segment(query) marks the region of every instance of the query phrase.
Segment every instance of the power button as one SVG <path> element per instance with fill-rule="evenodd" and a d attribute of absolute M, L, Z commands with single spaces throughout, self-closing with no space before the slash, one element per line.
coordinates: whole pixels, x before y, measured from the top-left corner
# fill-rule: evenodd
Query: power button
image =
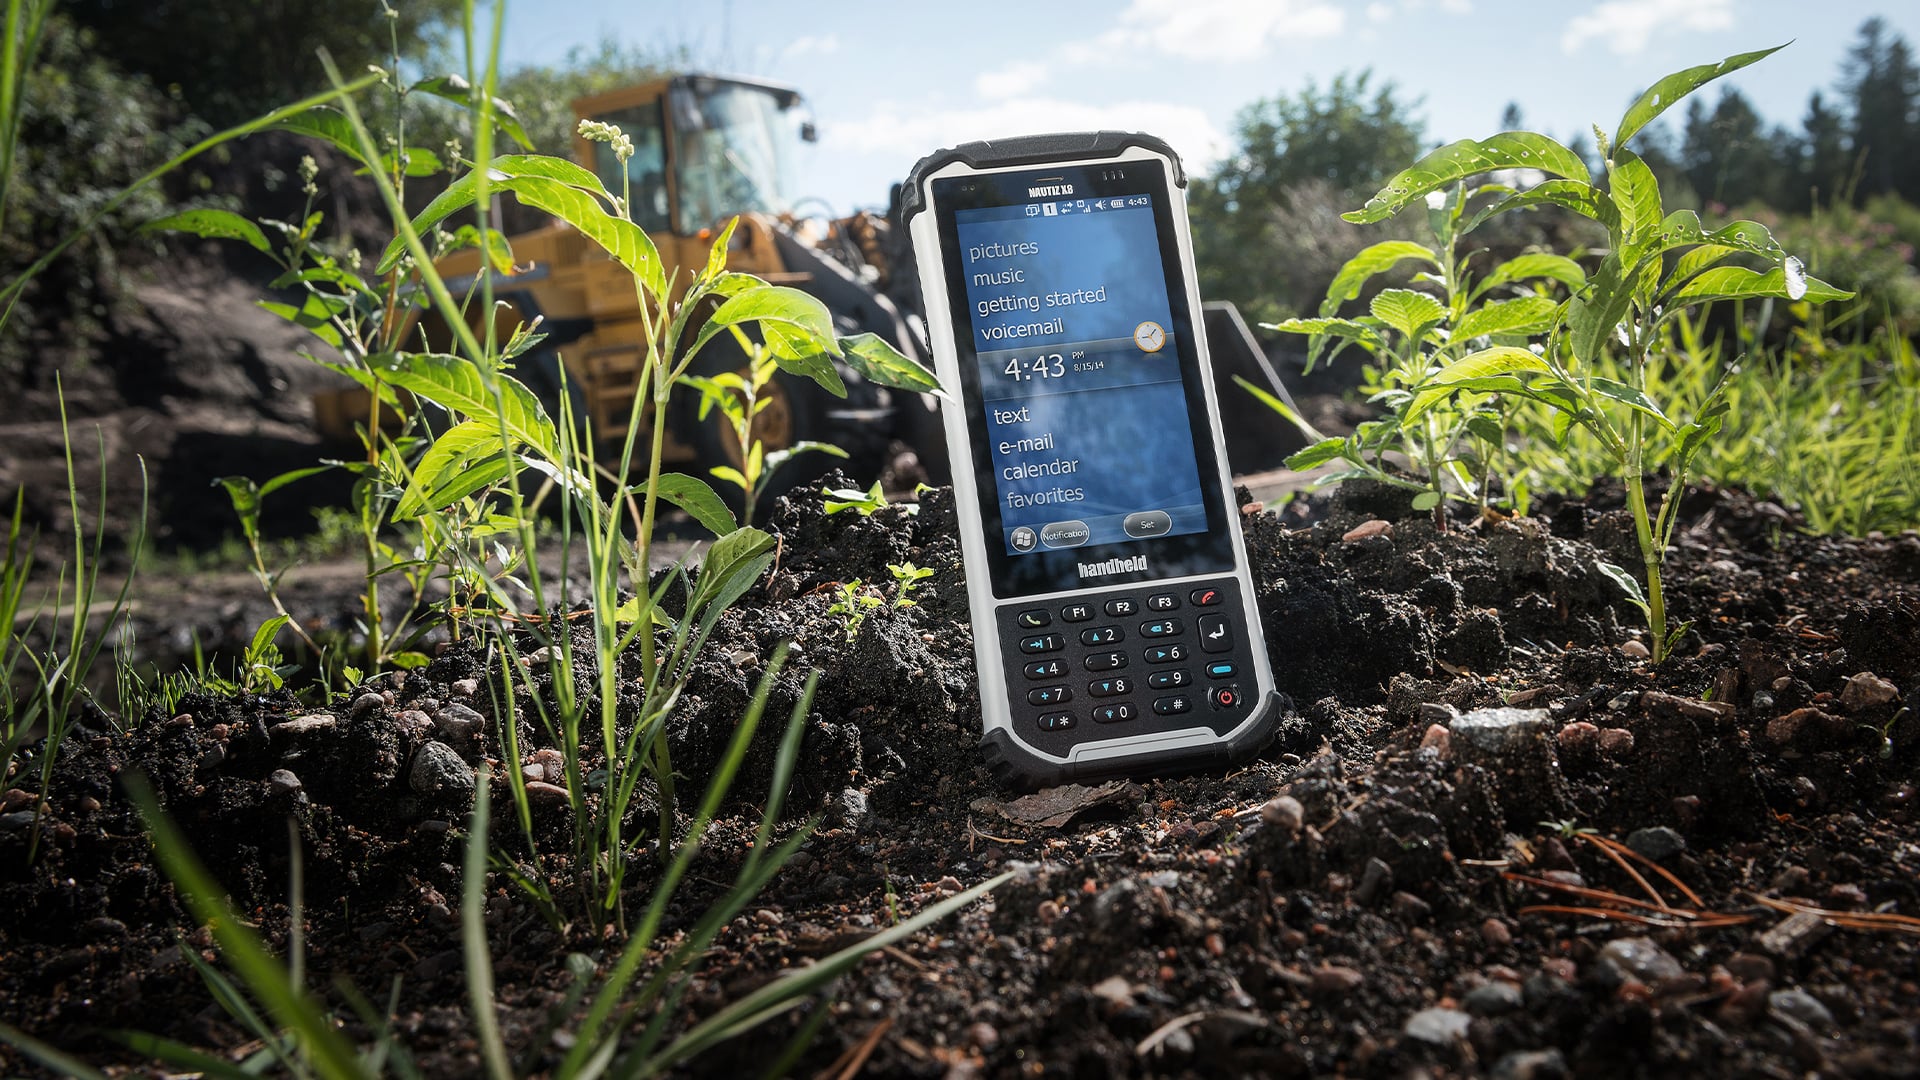
<path fill-rule="evenodd" d="M 1228 710 L 1236 708 L 1241 704 L 1242 698 L 1236 686 L 1221 686 L 1211 690 L 1209 694 L 1210 705 L 1217 710 Z"/>

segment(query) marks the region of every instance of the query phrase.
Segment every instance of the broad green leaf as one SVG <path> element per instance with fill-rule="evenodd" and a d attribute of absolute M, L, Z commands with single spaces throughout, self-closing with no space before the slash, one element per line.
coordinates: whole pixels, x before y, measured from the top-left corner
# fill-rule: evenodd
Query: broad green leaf
<path fill-rule="evenodd" d="M 1628 600 L 1650 618 L 1650 609 L 1641 586 L 1624 568 L 1610 562 L 1600 561 L 1595 564 L 1596 569 L 1619 586 Z"/>
<path fill-rule="evenodd" d="M 1498 419 L 1487 413 L 1480 413 L 1470 416 L 1466 424 L 1467 431 L 1484 442 L 1498 446 L 1504 443 L 1507 432 Z"/>
<path fill-rule="evenodd" d="M 783 349 L 772 349 L 776 365 L 784 372 L 810 379 L 836 397 L 845 398 L 847 393 L 845 385 L 831 357 L 820 351 L 801 353 L 791 348 Z M 764 323 L 763 332 L 770 342 L 777 340 L 790 340 L 793 336 L 782 323 Z"/>
<path fill-rule="evenodd" d="M 250 662 L 265 655 L 267 649 L 271 647 L 279 631 L 291 622 L 291 617 L 286 614 L 279 614 L 263 622 L 256 630 L 246 651 L 245 655 Z"/>
<path fill-rule="evenodd" d="M 732 236 L 740 222 L 740 218 L 736 215 L 723 227 L 711 246 L 705 273 L 702 276 L 703 280 L 710 281 L 718 279 L 725 271 L 730 241 Z"/>
<path fill-rule="evenodd" d="M 1278 323 L 1261 323 L 1262 328 L 1279 332 L 1304 334 L 1317 336 L 1328 335 L 1346 338 L 1378 346 L 1381 342 L 1378 331 L 1368 324 L 1352 319 L 1322 317 L 1318 318 L 1290 318 Z"/>
<path fill-rule="evenodd" d="M 258 306 L 304 328 L 335 348 L 341 347 L 344 341 L 342 334 L 332 323 L 331 318 L 348 310 L 350 306 L 343 300 L 310 292 L 299 307 L 273 301 L 256 301 Z"/>
<path fill-rule="evenodd" d="M 723 501 L 705 481 L 691 475 L 676 473 L 664 473 L 659 476 L 654 492 L 656 496 L 684 510 L 704 527 L 722 537 L 733 534 L 739 527 L 732 514 Z M 632 493 L 641 494 L 647 490 L 647 485 L 643 483 L 632 487 Z"/>
<path fill-rule="evenodd" d="M 1669 431 L 1674 430 L 1674 424 L 1654 402 L 1638 389 L 1627 384 L 1601 377 L 1595 376 L 1585 380 L 1589 388 L 1596 394 L 1621 403 L 1652 418 Z"/>
<path fill-rule="evenodd" d="M 513 257 L 510 244 L 504 234 L 492 228 L 487 229 L 484 243 L 477 225 L 468 224 L 461 227 L 453 233 L 456 248 L 475 248 L 481 250 L 487 262 L 495 273 L 510 274 L 513 270 Z"/>
<path fill-rule="evenodd" d="M 762 557 L 770 554 L 775 539 L 763 530 L 750 526 L 732 528 L 713 543 L 703 558 L 688 609 L 690 615 L 709 605 L 734 584 L 731 580 Z"/>
<path fill-rule="evenodd" d="M 1656 249 L 1663 213 L 1657 180 L 1645 162 L 1628 150 L 1617 148 L 1609 173 L 1609 196 L 1619 215 L 1619 232 L 1615 239 L 1619 247 L 1621 266 L 1629 268 L 1637 266 L 1642 258 Z"/>
<path fill-rule="evenodd" d="M 273 477 L 258 487 L 257 496 L 262 499 L 276 491 L 299 480 L 328 471 L 333 467 L 328 465 L 318 465 L 291 470 Z"/>
<path fill-rule="evenodd" d="M 1677 258 L 1666 280 L 1669 291 L 1675 289 L 1705 270 L 1733 255 L 1740 253 L 1740 249 L 1716 244 L 1700 244 L 1685 251 Z"/>
<path fill-rule="evenodd" d="M 1605 257 L 1590 280 L 1587 290 L 1575 295 L 1569 302 L 1567 322 L 1573 354 L 1579 361 L 1591 363 L 1596 359 L 1628 311 L 1633 299 L 1633 287 L 1622 279 L 1621 259 L 1617 251 Z"/>
<path fill-rule="evenodd" d="M 1756 298 L 1774 298 L 1821 303 L 1852 298 L 1855 294 L 1806 275 L 1799 268 L 1798 260 L 1789 258 L 1785 267 L 1777 267 L 1761 272 L 1735 266 L 1714 267 L 1699 274 L 1672 294 L 1670 300 L 1675 306 L 1713 300 Z"/>
<path fill-rule="evenodd" d="M 179 231 L 206 238 L 237 239 L 262 252 L 271 252 L 271 244 L 256 223 L 234 212 L 220 209 L 195 209 L 173 214 L 150 222 L 140 227 L 140 232 Z"/>
<path fill-rule="evenodd" d="M 411 178 L 422 178 L 439 174 L 446 171 L 446 167 L 437 154 L 423 147 L 408 147 L 403 155 L 395 151 L 382 153 L 381 168 L 383 174 L 391 176 L 398 164 L 404 167 L 403 176 Z M 370 171 L 364 167 L 357 171 L 357 175 L 365 175 Z"/>
<path fill-rule="evenodd" d="M 832 315 L 820 300 L 800 290 L 785 286 L 762 285 L 738 293 L 728 298 L 709 317 L 686 355 L 691 357 L 711 338 L 729 326 L 759 323 L 764 334 L 774 327 L 779 340 L 791 347 L 798 336 L 810 336 L 819 346 L 818 351 L 839 355 Z M 768 337 L 770 347 L 774 344 L 775 336 Z"/>
<path fill-rule="evenodd" d="M 1430 511 L 1440 504 L 1443 498 L 1442 494 L 1437 491 L 1427 490 L 1415 495 L 1410 504 L 1411 508 L 1416 511 Z"/>
<path fill-rule="evenodd" d="M 367 297 L 378 297 L 377 293 L 353 272 L 334 265 L 329 264 L 309 268 L 305 270 L 283 274 L 269 283 L 269 288 L 280 289 L 299 284 L 320 283 L 332 284 L 344 290 L 354 292 Z"/>
<path fill-rule="evenodd" d="M 1734 55 L 1717 63 L 1693 67 L 1660 79 L 1631 105 L 1623 116 L 1612 141 L 1614 147 L 1620 146 L 1668 108 L 1706 83 L 1757 62 L 1784 46 Z"/>
<path fill-rule="evenodd" d="M 1764 225 L 1750 220 L 1739 220 L 1711 232 L 1705 231 L 1696 213 L 1690 210 L 1679 210 L 1667 216 L 1660 227 L 1660 247 L 1665 250 L 1691 245 L 1711 245 L 1741 251 L 1760 256 L 1774 262 L 1781 262 L 1788 255 Z"/>
<path fill-rule="evenodd" d="M 1288 469 L 1296 471 L 1307 471 L 1329 462 L 1346 456 L 1347 440 L 1343 437 L 1326 438 L 1317 443 L 1294 453 L 1285 459 L 1285 465 Z"/>
<path fill-rule="evenodd" d="M 269 126 L 269 130 L 282 130 L 323 140 L 343 152 L 362 167 L 369 164 L 362 155 L 351 123 L 343 112 L 330 106 L 321 105 L 284 118 Z"/>
<path fill-rule="evenodd" d="M 424 92 L 464 106 L 475 104 L 480 96 L 465 78 L 455 73 L 418 80 L 408 88 L 408 92 Z M 504 99 L 491 97 L 493 123 L 524 149 L 534 149 L 512 105 Z"/>
<path fill-rule="evenodd" d="M 1460 234 L 1465 235 L 1493 216 L 1515 210 L 1527 209 L 1543 205 L 1559 206 L 1593 220 L 1612 230 L 1618 221 L 1617 211 L 1603 193 L 1585 180 L 1553 179 L 1517 193 L 1475 213 L 1460 229 Z"/>
<path fill-rule="evenodd" d="M 1578 155 L 1546 136 L 1530 132 L 1503 132 L 1484 140 L 1463 140 L 1440 147 L 1391 179 L 1362 209 L 1342 215 L 1347 220 L 1361 225 L 1389 218 L 1409 203 L 1465 177 L 1505 168 L 1533 168 L 1555 176 L 1582 182 L 1590 180 L 1589 171 Z"/>
<path fill-rule="evenodd" d="M 485 484 L 467 486 L 460 483 L 461 475 L 472 470 L 480 460 L 502 450 L 498 424 L 476 418 L 456 424 L 436 438 L 414 467 L 411 478 L 394 511 L 395 519 L 410 519 L 441 509 Z M 503 461 L 499 472 L 504 475 L 505 466 Z"/>
<path fill-rule="evenodd" d="M 1561 306 L 1559 302 L 1545 297 L 1522 297 L 1516 299 L 1485 304 L 1465 315 L 1454 329 L 1451 341 L 1462 342 L 1482 336 L 1500 334 L 1534 334 L 1547 332 L 1553 327 Z"/>
<path fill-rule="evenodd" d="M 1418 259 L 1438 269 L 1439 264 L 1434 253 L 1426 246 L 1409 241 L 1393 240 L 1374 244 L 1362 250 L 1344 264 L 1329 287 L 1320 309 L 1322 316 L 1332 316 L 1343 303 L 1357 297 L 1366 281 L 1408 259 Z"/>
<path fill-rule="evenodd" d="M 1401 426 L 1408 426 L 1420 415 L 1461 387 L 1457 384 L 1484 377 L 1510 375 L 1523 372 L 1550 373 L 1551 369 L 1541 357 L 1526 349 L 1508 346 L 1497 346 L 1467 355 L 1445 366 L 1417 390 L 1413 400 L 1402 415 Z"/>
<path fill-rule="evenodd" d="M 1440 302 L 1428 294 L 1402 289 L 1387 289 L 1376 295 L 1371 303 L 1371 313 L 1407 338 L 1416 340 L 1445 319 L 1447 312 Z"/>
<path fill-rule="evenodd" d="M 1510 283 L 1543 278 L 1559 282 L 1574 292 L 1586 285 L 1587 278 L 1583 269 L 1572 259 L 1564 255 L 1537 252 L 1520 255 L 1497 266 L 1481 286 L 1482 290 Z"/>
<path fill-rule="evenodd" d="M 392 353 L 369 357 L 369 366 L 383 379 L 452 411 L 487 424 L 497 432 L 503 420 L 508 436 L 530 446 L 553 463 L 560 457 L 556 430 L 533 393 L 517 380 L 501 372 L 494 375 L 500 394 L 498 403 L 476 366 L 457 356 L 427 353 Z"/>
<path fill-rule="evenodd" d="M 801 440 L 783 449 L 766 454 L 763 475 L 770 475 L 788 460 L 803 453 L 818 452 L 846 460 L 849 456 L 845 450 L 833 444 L 815 440 Z"/>
<path fill-rule="evenodd" d="M 947 397 L 934 373 L 915 360 L 901 353 L 883 338 L 871 333 L 862 333 L 841 338 L 839 342 L 844 359 L 848 366 L 867 380 L 878 385 L 934 394 L 943 398 Z"/>
<path fill-rule="evenodd" d="M 630 221 L 609 214 L 595 197 L 577 187 L 543 176 L 515 176 L 497 186 L 513 192 L 521 203 L 561 218 L 599 245 L 609 255 L 636 276 L 649 294 L 657 300 L 665 299 L 667 289 L 666 273 L 654 243 L 642 229 Z"/>

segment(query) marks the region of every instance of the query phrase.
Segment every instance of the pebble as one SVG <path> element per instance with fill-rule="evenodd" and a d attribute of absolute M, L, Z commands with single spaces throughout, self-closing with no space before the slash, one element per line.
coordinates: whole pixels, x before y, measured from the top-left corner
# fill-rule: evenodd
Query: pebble
<path fill-rule="evenodd" d="M 1416 719 L 1431 724 L 1443 724 L 1450 725 L 1459 714 L 1454 706 L 1443 703 L 1426 702 L 1419 705 L 1415 712 Z"/>
<path fill-rule="evenodd" d="M 1356 526 L 1345 533 L 1342 538 L 1344 542 L 1357 542 L 1376 536 L 1392 537 L 1394 532 L 1393 523 L 1380 519 L 1371 519 Z"/>
<path fill-rule="evenodd" d="M 1685 975 L 1685 970 L 1680 963 L 1651 939 L 1642 937 L 1616 939 L 1607 943 L 1601 950 L 1599 958 L 1601 963 L 1611 966 L 1623 976 L 1648 984 Z"/>
<path fill-rule="evenodd" d="M 1545 733 L 1549 723 L 1549 712 L 1544 709 L 1496 708 L 1476 710 L 1456 718 L 1451 725 L 1451 734 L 1478 750 L 1491 755 L 1525 747 L 1532 739 Z"/>
<path fill-rule="evenodd" d="M 1575 721 L 1565 725 L 1556 735 L 1556 743 L 1563 754 L 1581 756 L 1591 753 L 1597 748 L 1600 730 L 1597 726 L 1587 721 Z"/>
<path fill-rule="evenodd" d="M 1659 826 L 1635 830 L 1626 837 L 1626 845 L 1636 853 L 1655 862 L 1663 862 L 1685 851 L 1687 846 L 1684 837 L 1669 827 Z"/>
<path fill-rule="evenodd" d="M 454 681 L 450 686 L 450 690 L 453 696 L 465 699 L 471 699 L 477 695 L 479 688 L 479 680 L 475 678 L 467 678 Z"/>
<path fill-rule="evenodd" d="M 400 711 L 394 718 L 396 725 L 405 733 L 415 737 L 421 737 L 434 729 L 434 722 L 425 712 L 415 709 Z"/>
<path fill-rule="evenodd" d="M 1558 1049 L 1515 1051 L 1502 1056 L 1493 1066 L 1491 1075 L 1496 1080 L 1564 1080 L 1572 1075 L 1562 1052 Z"/>
<path fill-rule="evenodd" d="M 1862 671 L 1849 678 L 1840 696 L 1841 703 L 1849 709 L 1857 711 L 1890 703 L 1898 697 L 1898 689 L 1893 682 L 1868 671 Z"/>
<path fill-rule="evenodd" d="M 1775 975 L 1775 965 L 1770 958 L 1752 953 L 1740 952 L 1732 955 L 1725 961 L 1724 966 L 1729 973 L 1744 983 L 1772 979 Z"/>
<path fill-rule="evenodd" d="M 349 708 L 349 717 L 356 720 L 364 718 L 384 708 L 387 703 L 382 695 L 374 693 L 365 693 L 354 699 Z"/>
<path fill-rule="evenodd" d="M 1865 908 L 1868 900 L 1866 893 L 1859 885 L 1851 883 L 1840 883 L 1832 886 L 1826 891 L 1825 906 L 1835 909 L 1848 910 Z"/>
<path fill-rule="evenodd" d="M 1430 1007 L 1414 1013 L 1405 1023 L 1403 1030 L 1408 1037 L 1435 1045 L 1449 1045 L 1466 1035 L 1471 1019 L 1467 1013 L 1445 1007 Z"/>
<path fill-rule="evenodd" d="M 1607 728 L 1600 731 L 1598 739 L 1598 747 L 1602 755 L 1611 758 L 1623 757 L 1631 753 L 1635 744 L 1635 737 L 1631 731 L 1621 728 Z"/>
<path fill-rule="evenodd" d="M 530 667 L 540 664 L 550 663 L 557 653 L 552 646 L 542 646 L 523 657 L 521 662 L 523 666 Z"/>
<path fill-rule="evenodd" d="M 474 785 L 474 772 L 455 750 L 441 742 L 431 741 L 421 746 L 415 756 L 409 778 L 412 789 L 422 795 L 432 795 L 444 792 L 472 792 Z"/>
<path fill-rule="evenodd" d="M 1327 996 L 1351 993 L 1359 988 L 1365 981 L 1364 975 L 1356 969 L 1335 965 L 1324 965 L 1312 971 L 1309 989 L 1314 995 Z"/>
<path fill-rule="evenodd" d="M 1765 1006 L 1770 989 L 1770 982 L 1766 978 L 1747 982 L 1728 996 L 1718 1011 L 1719 1017 L 1723 1022 L 1743 1024 L 1751 1022 L 1759 1016 Z"/>
<path fill-rule="evenodd" d="M 102 916 L 89 920 L 86 924 L 87 931 L 96 938 L 112 938 L 125 937 L 127 933 L 127 926 L 121 921 L 111 917 Z"/>
<path fill-rule="evenodd" d="M 0 831 L 17 831 L 25 829 L 31 826 L 35 817 L 35 812 L 30 810 L 24 810 L 0 815 Z"/>
<path fill-rule="evenodd" d="M 1090 989 L 1091 993 L 1118 1008 L 1130 1007 L 1133 1003 L 1132 988 L 1126 979 L 1118 975 L 1113 975 L 1095 984 Z"/>
<path fill-rule="evenodd" d="M 338 720 L 329 713 L 305 715 L 287 720 L 275 725 L 270 729 L 273 736 L 279 738 L 300 738 L 316 732 L 331 729 L 338 725 Z"/>
<path fill-rule="evenodd" d="M 1474 988 L 1463 997 L 1462 1004 L 1466 1011 L 1475 1016 L 1498 1016 L 1517 1011 L 1522 1007 L 1522 995 L 1519 988 L 1509 983 L 1498 981 L 1491 981 Z"/>
<path fill-rule="evenodd" d="M 844 789 L 833 799 L 828 808 L 827 818 L 832 825 L 853 832 L 861 831 L 869 824 L 871 817 L 867 797 L 860 789 L 849 787 Z"/>
<path fill-rule="evenodd" d="M 530 803 L 541 805 L 566 805 L 572 801 L 567 788 L 543 781 L 529 781 L 524 785 Z"/>
<path fill-rule="evenodd" d="M 1392 909 L 1403 923 L 1419 923 L 1427 921 L 1432 911 L 1431 905 L 1418 896 L 1405 891 L 1394 892 L 1391 903 Z"/>
<path fill-rule="evenodd" d="M 566 771 L 566 759 L 564 753 L 557 748 L 543 747 L 533 752 L 531 759 L 533 764 L 540 767 L 544 774 L 543 778 L 550 782 L 560 782 Z"/>
<path fill-rule="evenodd" d="M 1624 655 L 1633 659 L 1645 659 L 1650 657 L 1650 651 L 1647 645 L 1637 640 L 1631 640 L 1619 645 L 1619 651 Z"/>
<path fill-rule="evenodd" d="M 1486 944 L 1495 948 L 1505 948 L 1512 943 L 1512 932 L 1505 922 L 1498 918 L 1490 917 L 1483 921 L 1479 928 L 1480 935 Z"/>
<path fill-rule="evenodd" d="M 985 1022 L 976 1022 L 967 1028 L 968 1042 L 982 1050 L 990 1050 L 997 1046 L 1000 1040 L 999 1034 L 993 1026 Z"/>
<path fill-rule="evenodd" d="M 771 909 L 758 909 L 754 914 L 754 919 L 757 924 L 764 927 L 772 927 L 779 926 L 784 920 L 780 913 Z"/>
<path fill-rule="evenodd" d="M 1450 756 L 1451 746 L 1451 733 L 1449 728 L 1440 723 L 1432 723 L 1427 727 L 1419 746 L 1420 751 L 1431 750 L 1440 758 L 1445 759 Z"/>
<path fill-rule="evenodd" d="M 11 788 L 0 794 L 0 812 L 12 812 L 26 806 L 30 805 L 37 800 L 38 796 L 21 788 Z"/>
<path fill-rule="evenodd" d="M 1393 872 L 1391 867 L 1381 859 L 1374 857 L 1367 860 L 1358 885 L 1354 890 L 1353 895 L 1355 902 L 1363 906 L 1370 906 L 1393 887 Z"/>
<path fill-rule="evenodd" d="M 194 726 L 194 717 L 190 714 L 182 714 L 172 718 L 167 725 L 170 728 L 182 728 Z"/>
<path fill-rule="evenodd" d="M 302 790 L 303 784 L 299 777 L 289 769 L 275 769 L 264 781 L 268 794 L 276 797 L 294 794 Z"/>
<path fill-rule="evenodd" d="M 1834 1019 L 1827 1007 L 1810 994 L 1798 989 L 1787 989 L 1771 992 L 1767 998 L 1768 1011 L 1772 1014 L 1785 1017 L 1804 1025 L 1818 1035 L 1830 1031 L 1834 1024 Z"/>
<path fill-rule="evenodd" d="M 433 719 L 442 735 L 450 739 L 470 739 L 484 730 L 486 722 L 483 716 L 467 706 L 455 703 L 446 705 L 433 714 Z"/>
<path fill-rule="evenodd" d="M 1289 795 L 1279 795 L 1262 806 L 1260 815 L 1263 822 L 1278 829 L 1291 833 L 1298 833 L 1304 824 L 1304 807 L 1297 799 Z"/>

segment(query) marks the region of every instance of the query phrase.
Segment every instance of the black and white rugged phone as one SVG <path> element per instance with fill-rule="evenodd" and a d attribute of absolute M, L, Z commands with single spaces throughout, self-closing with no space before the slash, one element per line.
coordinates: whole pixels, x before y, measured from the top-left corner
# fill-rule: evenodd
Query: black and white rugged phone
<path fill-rule="evenodd" d="M 983 709 L 982 752 L 999 779 L 1018 788 L 1225 765 L 1249 756 L 1266 743 L 1284 708 L 1271 674 L 1226 460 L 1202 325 L 1180 162 L 1164 141 L 1138 134 L 1099 131 L 971 143 L 933 153 L 915 165 L 903 194 L 903 218 L 910 224 L 938 374 L 959 401 L 944 407 Z"/>

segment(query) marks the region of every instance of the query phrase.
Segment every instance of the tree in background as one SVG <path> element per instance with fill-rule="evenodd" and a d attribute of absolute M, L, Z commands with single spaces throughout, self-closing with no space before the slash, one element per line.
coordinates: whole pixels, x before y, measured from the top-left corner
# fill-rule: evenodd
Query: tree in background
<path fill-rule="evenodd" d="M 1920 75 L 1907 42 L 1896 34 L 1891 34 L 1881 18 L 1868 19 L 1859 29 L 1859 39 L 1844 62 L 1841 88 L 1853 110 L 1847 132 L 1861 171 L 1855 197 L 1861 199 L 1892 191 L 1911 201 L 1920 201 Z"/>
<path fill-rule="evenodd" d="M 1353 76 L 1342 73 L 1323 91 L 1311 83 L 1298 94 L 1258 101 L 1242 109 L 1237 119 L 1237 147 L 1210 176 L 1194 181 L 1190 205 L 1203 296 L 1234 301 L 1254 319 L 1272 320 L 1311 309 L 1340 264 L 1358 247 L 1352 230 L 1337 215 L 1355 206 L 1423 148 L 1423 125 L 1397 97 L 1391 82 L 1373 90 L 1370 71 Z"/>
<path fill-rule="evenodd" d="M 1782 142 L 1785 176 L 1779 195 L 1779 208 L 1793 213 L 1806 213 L 1823 204 L 1847 197 L 1848 183 L 1854 168 L 1854 159 L 1848 145 L 1846 118 L 1828 105 L 1820 91 L 1810 94 L 1800 136 Z"/>
<path fill-rule="evenodd" d="M 1710 112 L 1698 97 L 1690 102 L 1686 116 L 1680 160 L 1684 176 L 1700 200 L 1730 206 L 1764 199 L 1772 194 L 1775 165 L 1772 155 L 1772 143 L 1757 112 L 1739 91 L 1726 87 Z"/>
<path fill-rule="evenodd" d="M 369 64 L 388 66 L 396 34 L 402 58 L 417 57 L 439 41 L 462 9 L 462 0 L 365 0 L 348 5 L 333 0 L 67 0 L 60 9 L 94 35 L 99 50 L 124 70 L 144 74 L 157 86 L 178 94 L 195 115 L 222 129 L 325 88 L 328 82 L 316 50 L 327 49 L 343 73 L 359 72 Z"/>

